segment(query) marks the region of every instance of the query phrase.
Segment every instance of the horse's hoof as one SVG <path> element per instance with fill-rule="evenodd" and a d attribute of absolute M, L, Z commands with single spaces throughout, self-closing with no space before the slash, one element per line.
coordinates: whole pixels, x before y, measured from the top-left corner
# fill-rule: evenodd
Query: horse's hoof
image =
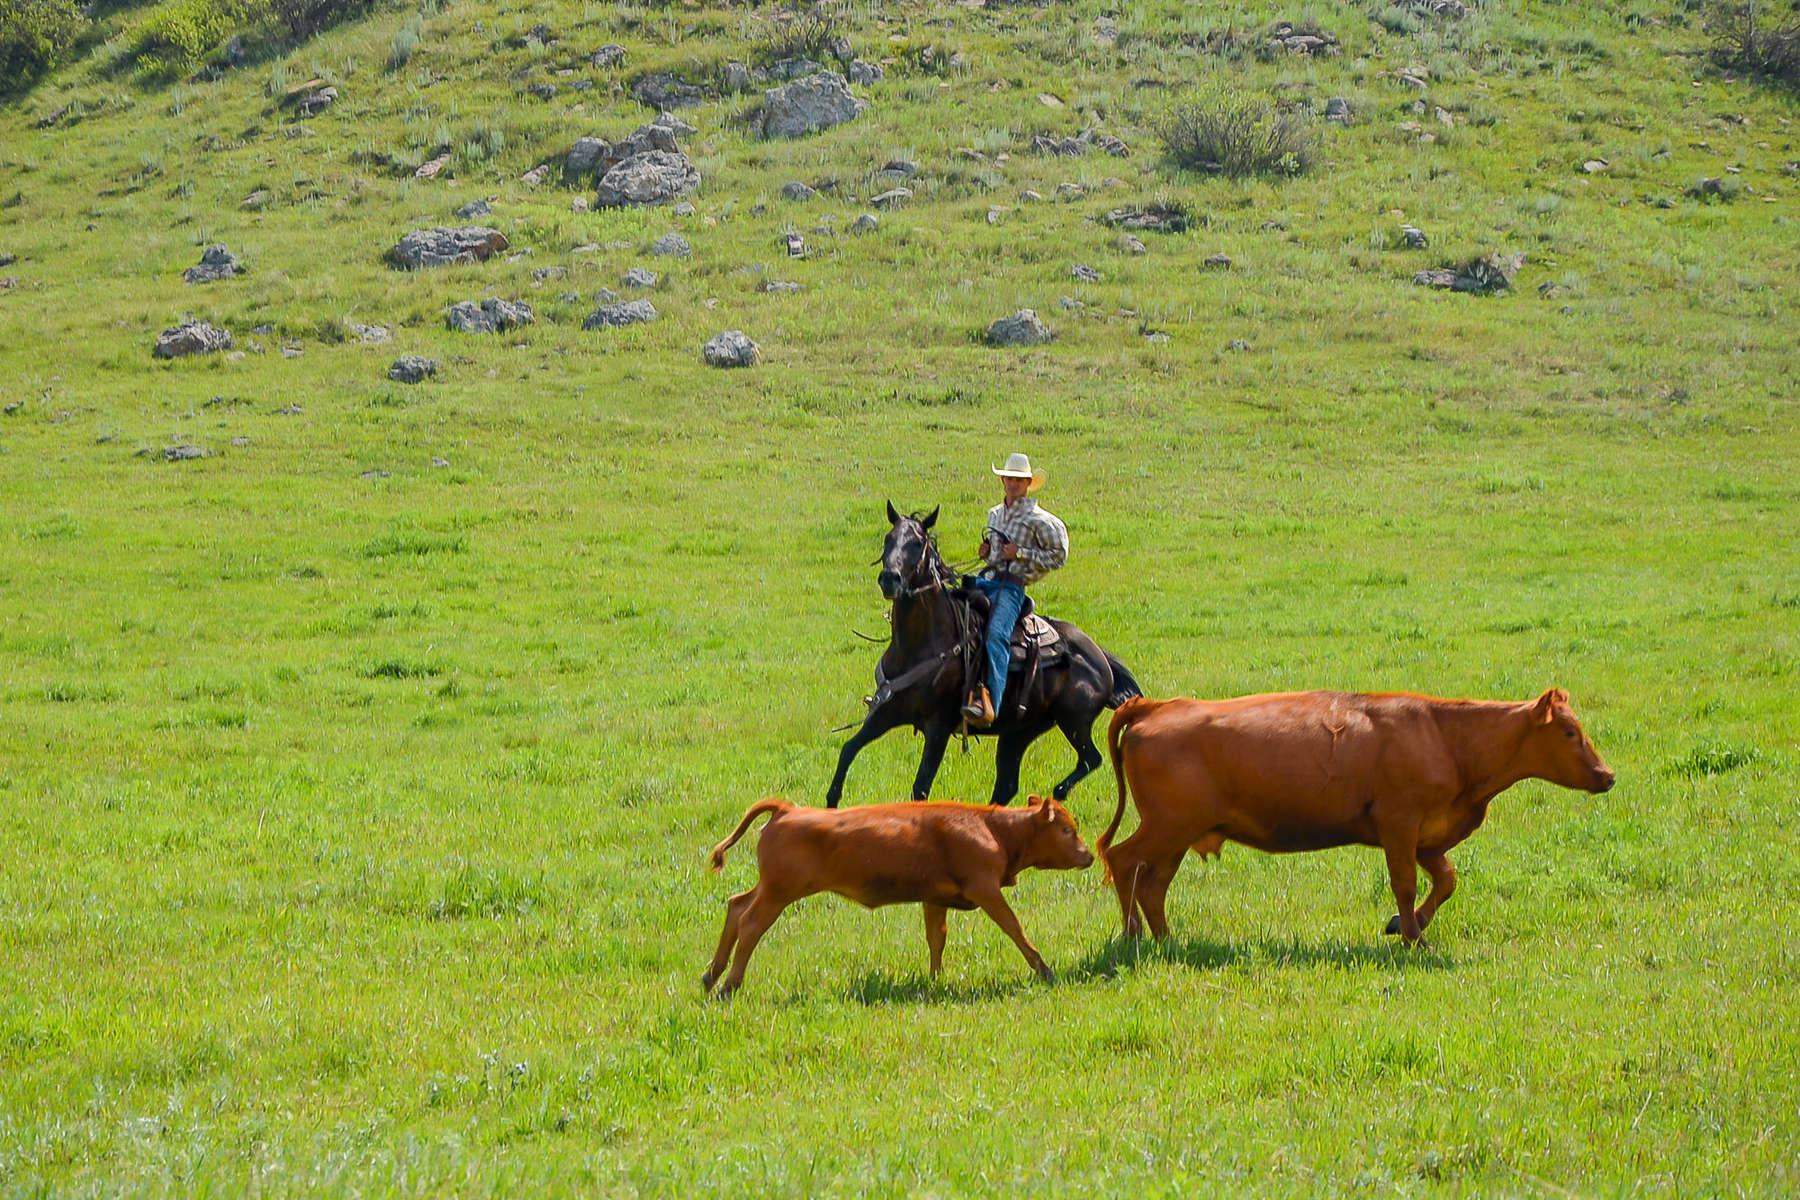
<path fill-rule="evenodd" d="M 1383 931 L 1384 934 L 1389 936 L 1398 935 L 1401 931 L 1398 913 L 1390 918 Z"/>

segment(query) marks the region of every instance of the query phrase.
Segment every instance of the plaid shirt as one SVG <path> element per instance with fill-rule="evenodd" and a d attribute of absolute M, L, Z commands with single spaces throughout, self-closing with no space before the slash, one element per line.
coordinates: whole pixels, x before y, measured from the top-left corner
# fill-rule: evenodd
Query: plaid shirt
<path fill-rule="evenodd" d="M 1035 583 L 1066 562 L 1069 546 L 1067 530 L 1062 521 L 1037 505 L 1036 499 L 1026 496 L 1009 505 L 995 505 L 987 514 L 988 567 L 981 573 L 988 578 L 1012 581 L 1023 586 Z M 1003 541 L 1018 545 L 1018 557 L 1010 562 L 1000 558 Z"/>

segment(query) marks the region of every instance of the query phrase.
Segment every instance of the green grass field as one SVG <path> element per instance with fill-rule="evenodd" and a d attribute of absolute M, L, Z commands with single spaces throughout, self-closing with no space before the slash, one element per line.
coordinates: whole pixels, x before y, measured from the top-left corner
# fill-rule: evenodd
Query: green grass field
<path fill-rule="evenodd" d="M 1460 23 L 1358 7 L 857 5 L 834 15 L 866 58 L 892 57 L 861 119 L 798 142 L 760 143 L 739 122 L 754 93 L 688 108 L 698 208 L 574 213 L 554 167 L 577 135 L 621 136 L 651 115 L 613 86 L 658 67 L 703 76 L 776 47 L 776 10 L 561 2 L 501 9 L 465 1 L 423 14 L 410 62 L 386 65 L 411 9 L 389 7 L 208 82 L 163 79 L 120 60 L 149 7 L 112 9 L 80 57 L 0 113 L 0 360 L 0 1194 L 21 1195 L 1097 1194 L 1787 1196 L 1800 1189 L 1800 821 L 1800 479 L 1798 105 L 1790 93 L 1716 71 L 1689 6 L 1495 2 Z M 944 977 L 929 981 L 919 911 L 809 900 L 771 930 L 734 1002 L 700 998 L 725 899 L 754 876 L 748 842 L 714 878 L 703 855 L 763 795 L 818 803 L 873 672 L 883 505 L 937 506 L 949 557 L 970 555 L 1010 450 L 1043 464 L 1075 553 L 1037 598 L 1123 657 L 1152 696 L 1328 687 L 1519 699 L 1562 685 L 1620 782 L 1604 797 L 1521 784 L 1457 854 L 1462 885 L 1416 953 L 1379 935 L 1393 905 L 1379 853 L 1361 848 L 1273 859 L 1236 847 L 1176 879 L 1168 945 L 1124 945 L 1101 872 L 1027 875 L 1011 900 L 1062 981 L 1045 987 L 984 917 L 953 915 Z M 1320 126 L 1320 164 L 1302 176 L 1235 181 L 1179 172 L 1158 155 L 1156 117 L 1192 84 L 1219 77 L 1281 102 L 1349 100 L 1352 123 Z M 379 262 L 396 238 L 482 195 L 522 259 L 404 275 Z M 1335 58 L 1234 56 L 1206 35 L 1310 16 L 1342 42 Z M 662 271 L 655 324 L 583 333 L 592 293 L 640 263 Z M 1414 287 L 1412 273 L 1498 249 L 1528 255 L 1511 293 L 1482 298 Z M 846 803 L 903 799 L 920 742 L 895 733 L 857 761 Z M 1187 204 L 1195 226 L 1121 254 L 1100 214 L 1148 199 Z M 230 328 L 243 357 L 152 362 L 153 337 L 187 312 Z M 532 302 L 540 322 L 498 337 L 448 333 L 444 306 L 488 294 Z M 917 160 L 916 198 L 862 238 L 847 231 L 891 156 Z M 1028 139 L 1095 127 L 1126 139 L 1131 157 L 1039 158 Z M 989 321 L 1029 305 L 1059 336 L 1029 351 L 981 345 Z M 317 74 L 343 97 L 313 121 L 289 122 L 268 94 Z M 700 343 L 727 327 L 748 331 L 767 360 L 748 372 L 706 368 Z M 951 750 L 937 795 L 985 799 L 993 754 Z M 204 287 L 179 281 L 207 242 L 227 242 L 250 272 Z M 1083 783 L 1070 805 L 1091 841 L 1112 811 L 1110 770 Z M 1053 735 L 1027 755 L 1023 786 L 1046 791 L 1074 758 Z M 438 357 L 439 379 L 411 389 L 384 378 L 398 353 Z M 569 66 L 596 86 L 541 101 L 524 88 Z M 457 147 L 445 179 L 404 177 L 442 141 Z M 648 243 L 678 229 L 693 258 L 650 260 Z M 345 321 L 392 325 L 393 345 L 346 339 Z M 838 185 L 803 203 L 779 198 L 787 179 Z M 585 64 L 606 41 L 627 46 L 623 70 Z M 1703 176 L 1735 180 L 1726 199 L 1685 194 Z M 1398 250 L 1402 221 L 1427 230 L 1430 250 Z M 558 45 L 509 44 L 544 21 Z"/>

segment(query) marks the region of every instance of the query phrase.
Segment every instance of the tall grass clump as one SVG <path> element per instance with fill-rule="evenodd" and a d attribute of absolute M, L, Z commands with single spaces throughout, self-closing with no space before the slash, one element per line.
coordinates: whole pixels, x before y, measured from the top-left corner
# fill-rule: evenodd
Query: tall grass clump
<path fill-rule="evenodd" d="M 1715 63 L 1726 69 L 1761 75 L 1781 82 L 1792 88 L 1800 89 L 1800 13 L 1790 13 L 1785 19 L 1766 12 L 1762 5 L 1749 1 L 1724 0 L 1709 11 L 1706 26 L 1713 39 L 1712 53 Z"/>
<path fill-rule="evenodd" d="M 1297 175 L 1309 169 L 1316 160 L 1316 140 L 1309 121 L 1301 112 L 1277 110 L 1271 103 L 1228 86 L 1201 91 L 1176 104 L 1159 122 L 1157 130 L 1171 159 L 1182 168 L 1238 178 L 1262 174 Z"/>
<path fill-rule="evenodd" d="M 0 95 L 25 90 L 61 62 L 88 23 L 72 0 L 0 0 Z"/>
<path fill-rule="evenodd" d="M 394 34 L 391 40 L 388 64 L 390 70 L 396 71 L 406 66 L 421 41 L 423 28 L 423 17 L 416 14 Z"/>
<path fill-rule="evenodd" d="M 135 59 L 139 65 L 153 72 L 174 73 L 187 68 L 238 28 L 250 15 L 249 6 L 236 0 L 174 0 L 155 9 L 138 29 L 135 45 Z"/>

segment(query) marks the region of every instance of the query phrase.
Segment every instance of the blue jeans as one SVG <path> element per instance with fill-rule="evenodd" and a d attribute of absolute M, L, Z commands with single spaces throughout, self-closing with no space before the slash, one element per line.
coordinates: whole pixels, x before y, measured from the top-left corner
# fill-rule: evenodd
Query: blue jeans
<path fill-rule="evenodd" d="M 996 715 L 1000 712 L 1008 674 L 1011 636 L 1023 608 L 1025 597 L 1024 589 L 1016 582 L 976 578 L 972 585 L 990 598 L 992 607 L 986 635 L 986 646 L 988 661 L 988 690 Z"/>

